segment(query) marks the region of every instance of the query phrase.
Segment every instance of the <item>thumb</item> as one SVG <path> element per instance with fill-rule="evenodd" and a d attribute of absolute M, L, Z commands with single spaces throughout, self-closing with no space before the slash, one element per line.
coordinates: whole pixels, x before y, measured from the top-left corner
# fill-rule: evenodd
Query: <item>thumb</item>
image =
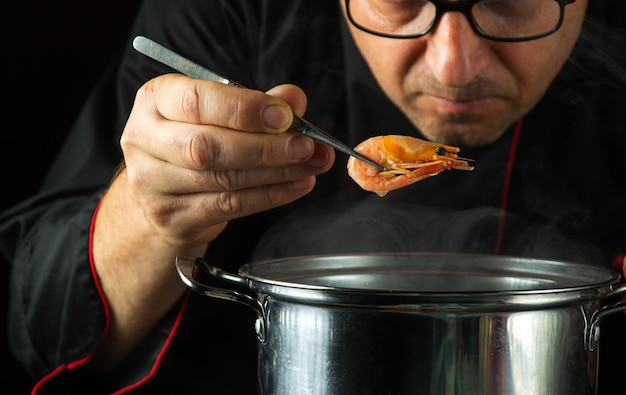
<path fill-rule="evenodd" d="M 306 110 L 307 104 L 307 99 L 306 95 L 302 89 L 295 85 L 291 84 L 282 84 L 284 85 L 279 85 L 265 92 L 269 95 L 280 98 L 288 103 L 295 115 L 302 116 Z"/>

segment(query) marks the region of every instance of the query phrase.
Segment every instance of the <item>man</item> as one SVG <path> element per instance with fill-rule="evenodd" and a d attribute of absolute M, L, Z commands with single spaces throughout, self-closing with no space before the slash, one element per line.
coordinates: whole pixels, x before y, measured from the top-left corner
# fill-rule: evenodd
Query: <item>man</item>
<path fill-rule="evenodd" d="M 309 253 L 401 250 L 464 251 L 550 257 L 608 264 L 624 251 L 626 213 L 624 161 L 618 154 L 626 145 L 618 129 L 625 116 L 615 103 L 599 116 L 598 106 L 614 95 L 613 86 L 586 84 L 588 74 L 565 73 L 564 65 L 578 41 L 588 1 L 482 1 L 466 7 L 467 2 L 306 1 L 173 1 L 147 0 L 133 30 L 239 82 L 267 91 L 248 90 L 184 77 L 129 49 L 85 107 L 41 194 L 2 216 L 3 249 L 12 263 L 10 330 L 13 350 L 38 381 L 39 392 L 67 391 L 112 392 L 130 389 L 149 392 L 167 388 L 182 393 L 211 390 L 232 393 L 256 391 L 255 341 L 250 312 L 206 298 L 188 295 L 173 266 L 176 255 L 206 256 L 233 270 L 250 259 Z M 378 134 L 406 134 L 461 146 L 465 155 L 476 160 L 476 170 L 469 174 L 443 174 L 381 199 L 361 190 L 345 176 L 345 161 L 328 148 L 288 129 L 294 115 L 306 117 L 352 145 Z M 321 224 L 332 231 L 301 244 L 295 242 Z M 398 228 L 406 229 L 407 239 L 391 234 Z M 354 216 L 356 206 L 366 220 Z M 123 156 L 124 163 L 112 174 Z"/>

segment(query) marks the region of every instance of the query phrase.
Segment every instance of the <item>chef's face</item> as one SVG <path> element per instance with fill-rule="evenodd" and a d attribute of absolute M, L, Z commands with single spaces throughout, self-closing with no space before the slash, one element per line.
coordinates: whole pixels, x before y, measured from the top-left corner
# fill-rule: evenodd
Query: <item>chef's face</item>
<path fill-rule="evenodd" d="M 464 14 L 454 11 L 444 13 L 431 32 L 419 38 L 401 39 L 381 37 L 358 29 L 348 21 L 353 38 L 378 82 L 388 96 L 426 137 L 435 141 L 457 145 L 486 145 L 498 139 L 510 125 L 529 111 L 541 98 L 567 59 L 579 35 L 588 0 L 577 0 L 565 7 L 564 21 L 559 30 L 548 36 L 530 41 L 516 42 L 497 42 L 476 35 Z M 368 0 L 373 3 L 395 2 L 395 4 L 410 3 L 410 0 Z"/>

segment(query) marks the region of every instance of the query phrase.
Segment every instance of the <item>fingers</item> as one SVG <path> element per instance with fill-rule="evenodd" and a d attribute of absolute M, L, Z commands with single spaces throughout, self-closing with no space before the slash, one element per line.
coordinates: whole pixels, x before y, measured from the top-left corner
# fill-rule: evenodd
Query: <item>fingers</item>
<path fill-rule="evenodd" d="M 198 168 L 194 169 L 184 168 L 169 162 L 146 155 L 142 160 L 143 166 L 132 169 L 129 175 L 132 179 L 133 184 L 140 186 L 149 186 L 156 192 L 161 194 L 176 195 L 210 192 L 233 191 L 267 185 L 295 181 L 327 171 L 334 158 L 333 151 L 321 144 L 315 144 L 315 150 L 306 162 L 300 162 L 292 165 L 252 167 L 243 166 L 239 168 L 207 169 Z M 304 137 L 296 135 L 292 138 L 300 139 Z"/>
<path fill-rule="evenodd" d="M 198 229 L 207 228 L 213 225 L 239 218 L 287 204 L 296 200 L 310 192 L 315 184 L 315 177 L 309 177 L 297 181 L 288 183 L 267 185 L 259 187 L 229 192 L 192 194 L 182 195 L 174 200 L 177 208 L 176 215 L 172 215 L 172 211 L 154 212 L 154 217 L 158 218 L 157 222 L 162 226 L 169 226 L 174 229 L 181 230 L 184 223 L 184 228 L 193 228 Z M 168 205 L 159 205 L 162 209 L 167 209 Z"/>
<path fill-rule="evenodd" d="M 273 166 L 304 161 L 313 154 L 313 141 L 300 135 L 276 133 L 280 130 L 286 130 L 286 126 L 276 129 L 268 128 L 264 122 L 292 122 L 293 116 L 288 103 L 293 103 L 297 111 L 303 112 L 306 106 L 306 98 L 301 90 L 293 85 L 277 87 L 272 91 L 283 96 L 287 101 L 258 92 L 211 82 L 194 80 L 181 76 L 168 75 L 157 78 L 146 84 L 137 95 L 135 107 L 149 109 L 129 119 L 122 141 L 122 148 L 128 153 L 134 146 L 158 158 L 164 158 L 179 166 L 195 170 L 214 169 L 218 170 Z M 276 115 L 274 107 L 287 108 L 288 116 Z M 269 131 L 273 133 L 240 133 Z M 149 127 L 150 135 L 146 137 L 145 132 Z"/>
<path fill-rule="evenodd" d="M 277 97 L 270 96 L 258 91 L 230 86 L 216 82 L 197 80 L 174 74 L 155 78 L 144 85 L 137 93 L 136 101 L 148 103 L 156 116 L 173 121 L 197 124 L 207 124 L 218 125 L 228 129 L 253 132 L 265 132 L 270 133 L 283 132 L 291 125 L 293 118 L 292 110 L 287 102 Z"/>
<path fill-rule="evenodd" d="M 327 172 L 334 162 L 334 150 L 320 143 L 310 161 L 303 164 L 273 169 L 256 169 L 249 171 L 234 172 L 230 171 L 217 176 L 209 172 L 200 174 L 181 170 L 173 166 L 165 167 L 165 175 L 157 171 L 152 176 L 143 178 L 145 182 L 138 181 L 136 177 L 128 176 L 137 191 L 148 190 L 148 193 L 139 193 L 137 197 L 147 209 L 153 222 L 160 228 L 170 228 L 161 231 L 161 233 L 177 234 L 171 238 L 181 240 L 180 233 L 189 234 L 189 229 L 201 230 L 217 224 L 263 211 L 290 203 L 308 194 L 313 188 L 316 182 L 315 175 Z M 180 180 L 176 184 L 171 180 Z"/>
<path fill-rule="evenodd" d="M 294 113 L 299 116 L 303 115 L 306 109 L 307 102 L 305 93 L 298 87 L 294 85 L 288 84 L 280 85 L 271 89 L 266 92 L 269 95 L 283 99 L 284 101 L 288 103 Z"/>
<path fill-rule="evenodd" d="M 314 142 L 309 138 L 292 131 L 280 134 L 256 133 L 242 132 L 209 125 L 195 125 L 160 119 L 155 121 L 140 119 L 128 122 L 121 143 L 125 152 L 130 152 L 134 149 L 141 152 L 164 160 L 177 166 L 193 170 L 208 170 L 247 169 L 259 167 L 277 166 L 295 163 L 301 163 L 309 159 L 314 151 Z M 149 133 L 146 133 L 145 127 L 150 127 Z"/>
<path fill-rule="evenodd" d="M 277 86 L 266 93 L 175 75 L 164 75 L 151 80 L 140 89 L 122 135 L 121 144 L 126 165 L 125 176 L 134 200 L 158 234 L 177 245 L 210 241 L 204 238 L 215 237 L 216 232 L 207 230 L 231 220 L 293 202 L 310 192 L 315 184 L 315 177 L 329 170 L 335 158 L 333 149 L 289 129 L 294 114 L 301 115 L 306 109 L 306 97 L 302 90 L 292 85 Z"/>

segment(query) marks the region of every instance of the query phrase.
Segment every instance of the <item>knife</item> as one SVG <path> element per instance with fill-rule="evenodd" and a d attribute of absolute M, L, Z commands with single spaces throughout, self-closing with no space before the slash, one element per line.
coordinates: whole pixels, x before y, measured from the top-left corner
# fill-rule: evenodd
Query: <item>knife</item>
<path fill-rule="evenodd" d="M 175 70 L 192 78 L 213 81 L 237 87 L 244 88 L 244 86 L 236 82 L 226 78 L 182 56 L 146 37 L 142 36 L 136 36 L 133 41 L 133 47 L 139 52 Z M 354 157 L 371 165 L 382 171 L 386 170 L 386 168 L 354 150 L 347 145 L 308 121 L 294 115 L 291 128 L 302 134 L 332 147 L 339 151 Z"/>

